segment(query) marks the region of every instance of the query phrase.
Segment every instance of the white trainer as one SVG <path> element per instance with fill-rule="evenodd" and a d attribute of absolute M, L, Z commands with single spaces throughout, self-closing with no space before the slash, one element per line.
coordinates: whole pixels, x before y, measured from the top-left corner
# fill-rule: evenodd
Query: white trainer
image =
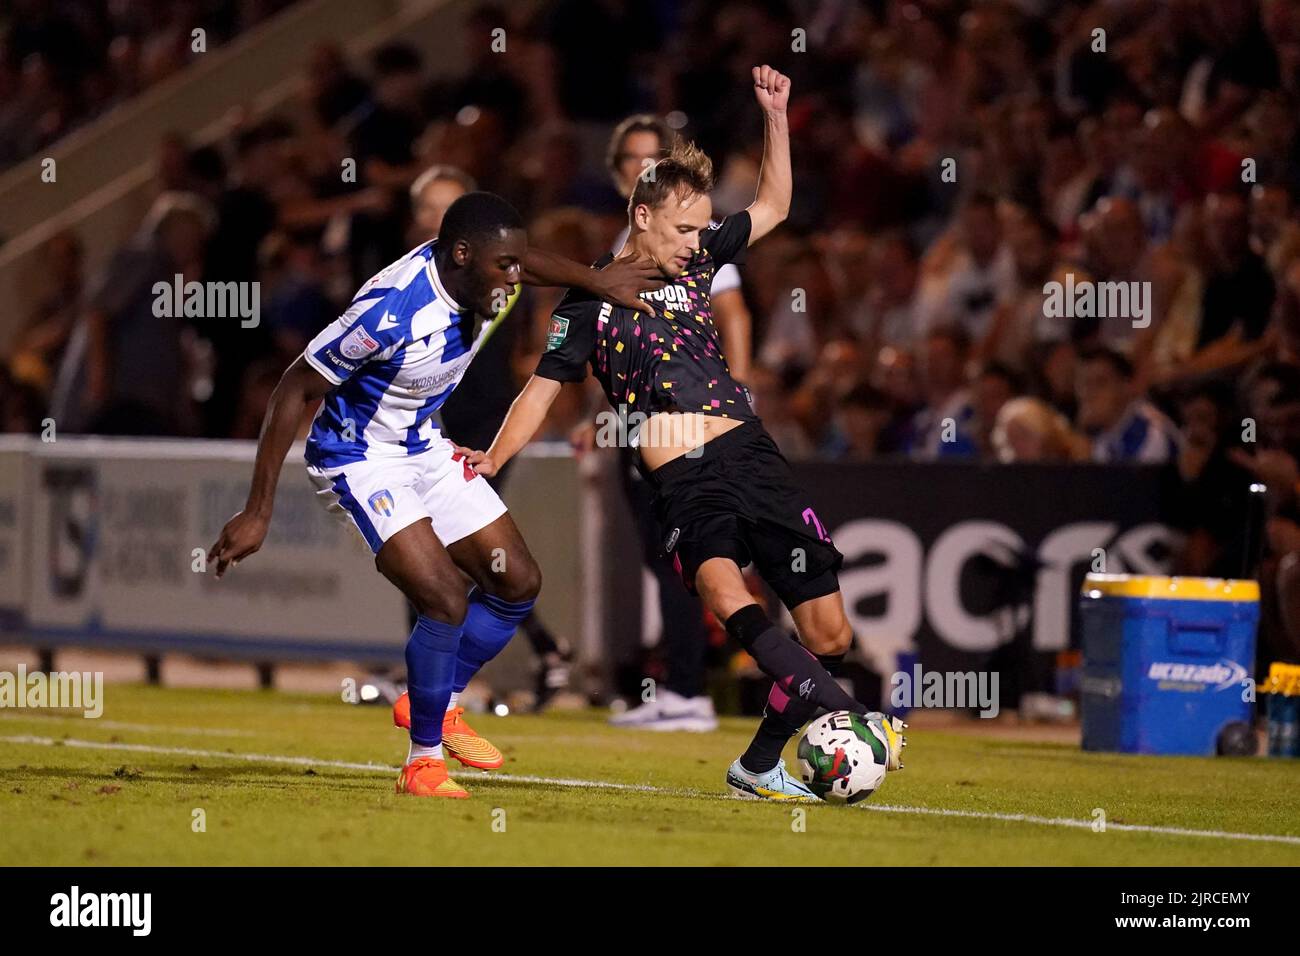
<path fill-rule="evenodd" d="M 627 729 L 639 729 L 661 731 L 709 732 L 717 729 L 718 722 L 711 697 L 707 695 L 688 698 L 665 689 L 659 691 L 655 698 L 625 712 L 612 716 L 609 721 L 611 725 Z"/>

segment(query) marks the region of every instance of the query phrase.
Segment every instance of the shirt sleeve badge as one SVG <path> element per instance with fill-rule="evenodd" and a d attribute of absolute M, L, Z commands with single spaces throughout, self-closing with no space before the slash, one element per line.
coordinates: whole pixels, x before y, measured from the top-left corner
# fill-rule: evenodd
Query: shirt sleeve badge
<path fill-rule="evenodd" d="M 550 351 L 561 346 L 567 336 L 569 321 L 567 317 L 553 315 L 550 320 L 547 335 L 546 351 Z"/>

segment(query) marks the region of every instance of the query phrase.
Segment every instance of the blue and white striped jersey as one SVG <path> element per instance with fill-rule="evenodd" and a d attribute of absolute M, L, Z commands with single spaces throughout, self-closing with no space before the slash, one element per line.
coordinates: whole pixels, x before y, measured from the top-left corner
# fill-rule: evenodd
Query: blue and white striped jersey
<path fill-rule="evenodd" d="M 1180 451 L 1181 437 L 1176 426 L 1162 413 L 1147 401 L 1139 400 L 1130 405 L 1118 422 L 1109 429 L 1096 436 L 1093 441 L 1092 457 L 1094 461 L 1114 463 L 1164 464 L 1174 460 Z"/>
<path fill-rule="evenodd" d="M 303 356 L 312 367 L 337 386 L 326 396 L 313 422 L 306 448 L 306 462 L 325 469 L 363 460 L 414 455 L 427 449 L 438 433 L 430 419 L 458 384 L 491 326 L 455 303 L 442 285 L 434 261 L 435 240 L 418 247 L 371 278 L 358 291 L 347 311 L 323 330 L 308 345 Z"/>

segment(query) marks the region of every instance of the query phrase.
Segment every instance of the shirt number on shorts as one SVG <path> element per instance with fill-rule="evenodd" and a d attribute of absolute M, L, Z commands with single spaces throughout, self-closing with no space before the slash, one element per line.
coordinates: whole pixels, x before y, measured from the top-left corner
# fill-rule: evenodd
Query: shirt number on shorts
<path fill-rule="evenodd" d="M 825 531 L 823 527 L 812 508 L 806 508 L 802 514 L 805 524 L 811 524 L 815 529 L 820 540 L 827 543 L 832 543 L 830 536 Z"/>

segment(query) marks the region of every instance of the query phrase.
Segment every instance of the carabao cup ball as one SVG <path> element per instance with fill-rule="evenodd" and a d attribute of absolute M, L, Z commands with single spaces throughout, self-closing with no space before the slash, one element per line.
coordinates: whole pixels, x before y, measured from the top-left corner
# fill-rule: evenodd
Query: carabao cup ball
<path fill-rule="evenodd" d="M 835 711 L 818 718 L 808 725 L 798 745 L 797 756 L 803 780 L 813 792 L 826 801 L 852 804 L 867 798 L 879 787 L 885 776 L 888 752 L 884 731 L 862 716 L 846 711 Z"/>

